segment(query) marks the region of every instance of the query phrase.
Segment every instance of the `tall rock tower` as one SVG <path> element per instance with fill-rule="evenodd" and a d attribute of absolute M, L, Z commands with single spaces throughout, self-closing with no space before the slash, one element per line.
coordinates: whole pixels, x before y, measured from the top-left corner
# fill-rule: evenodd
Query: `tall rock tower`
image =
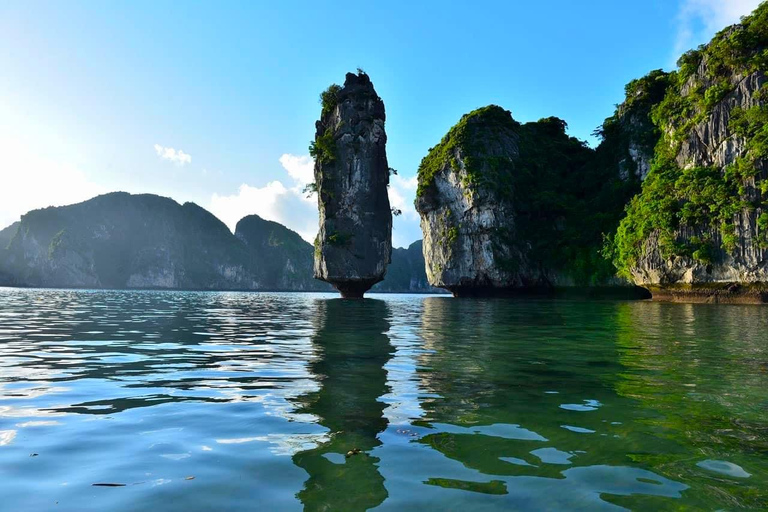
<path fill-rule="evenodd" d="M 389 169 L 386 155 L 385 108 L 366 73 L 359 70 L 358 74 L 348 73 L 343 87 L 332 85 L 321 95 L 322 111 L 320 120 L 316 122 L 316 136 L 309 150 L 315 161 L 314 176 L 318 195 L 319 217 L 319 232 L 315 241 L 314 264 L 314 278 L 333 284 L 345 298 L 359 298 L 376 283 L 383 279 L 391 256 L 392 214 L 388 197 Z"/>

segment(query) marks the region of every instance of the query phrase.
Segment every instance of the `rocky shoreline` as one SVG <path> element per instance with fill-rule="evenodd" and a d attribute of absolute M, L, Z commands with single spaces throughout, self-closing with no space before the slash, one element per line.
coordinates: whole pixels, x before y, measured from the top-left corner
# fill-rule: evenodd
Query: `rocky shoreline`
<path fill-rule="evenodd" d="M 749 285 L 737 283 L 711 283 L 699 285 L 681 285 L 662 287 L 649 286 L 648 289 L 654 301 L 665 302 L 688 303 L 735 304 L 768 304 L 768 285 L 763 284 L 757 285 Z"/>

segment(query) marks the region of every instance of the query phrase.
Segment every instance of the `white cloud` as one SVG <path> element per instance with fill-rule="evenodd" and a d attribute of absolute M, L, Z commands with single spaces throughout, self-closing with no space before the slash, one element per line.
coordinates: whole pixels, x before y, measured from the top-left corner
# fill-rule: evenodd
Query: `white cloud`
<path fill-rule="evenodd" d="M 169 147 L 164 147 L 155 143 L 154 148 L 158 156 L 163 159 L 168 160 L 180 166 L 182 166 L 191 163 L 192 157 L 179 148 L 179 150 Z"/>
<path fill-rule="evenodd" d="M 91 198 L 96 195 L 107 192 L 104 188 L 89 180 L 83 171 L 70 164 L 60 161 L 55 157 L 45 155 L 45 148 L 35 147 L 5 132 L 0 139 L 0 230 L 18 220 L 20 216 L 31 210 L 51 206 L 60 206 L 80 202 Z"/>
<path fill-rule="evenodd" d="M 228 195 L 213 194 L 208 209 L 234 231 L 238 221 L 246 215 L 256 214 L 265 219 L 278 222 L 299 233 L 305 240 L 312 242 L 318 231 L 317 198 L 315 193 L 308 197 L 303 191 L 305 186 L 312 181 L 313 160 L 308 156 L 300 156 L 285 154 L 280 157 L 280 162 L 290 177 L 292 183 L 287 186 L 281 181 L 273 181 L 260 188 L 245 184 L 241 185 L 236 194 Z"/>
<path fill-rule="evenodd" d="M 213 194 L 208 209 L 234 231 L 238 221 L 247 215 L 256 214 L 265 219 L 278 222 L 299 233 L 306 241 L 313 242 L 318 230 L 317 197 L 313 193 L 309 198 L 303 191 L 305 186 L 314 181 L 313 174 L 314 163 L 310 156 L 285 154 L 278 159 L 290 178 L 289 185 L 277 180 L 260 187 L 242 184 L 236 193 L 231 195 Z M 415 178 L 406 179 L 394 174 L 389 191 L 390 205 L 401 210 L 402 214 L 394 219 L 393 244 L 398 247 L 405 246 L 420 238 L 419 217 L 413 206 L 417 183 Z"/>
<path fill-rule="evenodd" d="M 683 0 L 678 16 L 678 23 L 677 38 L 675 48 L 675 60 L 684 52 L 708 41 L 718 31 L 732 24 L 739 22 L 741 16 L 748 15 L 760 4 L 761 0 Z"/>
<path fill-rule="evenodd" d="M 415 241 L 422 238 L 422 235 L 419 223 L 419 216 L 414 207 L 414 202 L 417 185 L 417 177 L 408 178 L 404 178 L 399 175 L 391 176 L 389 191 L 389 198 L 391 206 L 400 210 L 402 214 L 393 218 L 393 246 L 398 247 L 406 247 Z"/>
<path fill-rule="evenodd" d="M 289 154 L 283 154 L 279 160 L 281 164 L 295 182 L 301 185 L 302 187 L 314 181 L 314 160 L 308 155 L 300 156 Z"/>

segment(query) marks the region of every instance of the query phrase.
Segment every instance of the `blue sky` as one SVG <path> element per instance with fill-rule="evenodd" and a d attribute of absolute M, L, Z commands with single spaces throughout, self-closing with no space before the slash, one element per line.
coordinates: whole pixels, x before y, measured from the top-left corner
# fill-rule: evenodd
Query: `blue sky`
<path fill-rule="evenodd" d="M 156 193 L 206 206 L 232 228 L 237 219 L 251 212 L 282 222 L 311 240 L 317 228 L 316 204 L 299 192 L 312 175 L 307 149 L 320 108 L 317 95 L 331 83 L 342 83 L 346 72 L 361 67 L 368 72 L 386 106 L 389 164 L 401 172 L 391 186 L 391 200 L 405 211 L 395 222 L 394 243 L 401 247 L 421 237 L 412 203 L 419 160 L 465 112 L 492 103 L 503 105 L 521 122 L 553 115 L 566 119 L 571 135 L 592 141 L 590 134 L 623 98 L 623 85 L 655 68 L 672 69 L 678 53 L 708 40 L 714 32 L 753 10 L 759 0 L 570 0 L 446 2 L 188 2 L 140 1 L 48 2 L 4 0 L 0 8 L 0 224 L 8 225 L 29 209 L 71 203 L 113 190 Z"/>

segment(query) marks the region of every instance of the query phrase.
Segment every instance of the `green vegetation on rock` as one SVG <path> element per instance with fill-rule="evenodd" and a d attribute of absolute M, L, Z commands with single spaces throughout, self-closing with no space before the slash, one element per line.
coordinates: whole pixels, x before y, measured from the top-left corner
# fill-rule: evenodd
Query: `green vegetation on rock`
<path fill-rule="evenodd" d="M 495 183 L 502 188 L 509 183 L 501 183 L 493 178 L 501 178 L 502 182 L 507 175 L 501 171 L 510 169 L 509 158 L 489 156 L 483 152 L 482 145 L 491 142 L 499 131 L 516 130 L 520 124 L 513 120 L 509 112 L 496 105 L 489 105 L 464 115 L 458 123 L 445 135 L 440 143 L 429 150 L 428 154 L 422 161 L 418 169 L 418 182 L 417 197 L 423 195 L 432 183 L 435 175 L 445 168 L 446 162 L 457 172 L 459 165 L 456 158 L 457 151 L 463 156 L 466 175 L 469 181 L 476 184 L 481 182 Z M 483 176 L 480 171 L 485 160 L 489 162 L 496 176 Z"/>
<path fill-rule="evenodd" d="M 335 160 L 336 146 L 333 129 L 329 127 L 320 135 L 316 139 L 310 143 L 309 150 L 310 156 L 314 159 L 323 163 L 329 163 Z"/>
<path fill-rule="evenodd" d="M 526 255 L 533 265 L 549 268 L 567 275 L 580 285 L 600 284 L 613 277 L 613 269 L 601 254 L 604 233 L 609 233 L 616 228 L 626 202 L 638 188 L 637 181 L 621 181 L 614 165 L 597 165 L 599 152 L 591 149 L 583 142 L 566 134 L 566 123 L 559 118 L 551 117 L 523 124 L 514 120 L 508 110 L 492 105 L 467 113 L 428 154 L 419 167 L 418 201 L 437 201 L 434 180 L 439 173 L 454 173 L 460 181 L 464 194 L 506 204 L 514 211 L 514 234 L 497 229 L 494 239 L 494 252 L 497 265 L 513 273 L 521 266 L 515 257 L 507 255 L 506 247 L 524 246 Z M 445 228 L 445 241 L 451 245 L 459 236 L 459 217 L 453 214 Z"/>
<path fill-rule="evenodd" d="M 730 106 L 728 128 L 745 150 L 725 168 L 694 166 L 680 167 L 681 153 L 694 128 L 712 115 L 713 111 L 734 93 L 744 78 L 755 72 L 762 76 L 768 69 L 768 4 L 762 4 L 753 14 L 744 18 L 741 24 L 723 30 L 708 44 L 684 54 L 678 62 L 679 70 L 666 75 L 667 84 L 663 99 L 652 106 L 651 118 L 656 131 L 661 134 L 655 149 L 653 165 L 642 187 L 642 192 L 627 205 L 626 214 L 615 235 L 606 245 L 606 254 L 611 257 L 620 275 L 629 276 L 644 253 L 649 237 L 655 236 L 662 256 L 667 259 L 674 256 L 687 257 L 703 263 L 715 262 L 721 252 L 733 252 L 739 242 L 736 233 L 735 221 L 741 212 L 768 208 L 768 184 L 759 178 L 762 164 L 768 157 L 768 108 L 764 103 L 765 85 L 752 96 L 760 103 L 745 109 Z M 768 213 L 758 214 L 756 243 L 763 248 L 767 247 Z M 698 233 L 690 237 L 677 236 L 682 228 Z"/>
<path fill-rule="evenodd" d="M 657 242 L 663 257 L 686 256 L 705 263 L 710 263 L 719 248 L 708 231 L 683 243 L 677 240 L 675 234 L 681 225 L 694 226 L 713 226 L 720 231 L 721 247 L 730 251 L 735 247 L 736 241 L 733 234 L 733 218 L 741 210 L 750 205 L 739 196 L 737 182 L 722 173 L 718 169 L 699 167 L 681 170 L 673 161 L 657 160 L 643 185 L 642 193 L 634 197 L 627 206 L 627 215 L 621 222 L 614 240 L 608 244 L 607 254 L 613 257 L 613 261 L 622 276 L 630 277 L 630 268 L 636 265 L 643 252 L 646 240 L 655 232 L 659 238 Z"/>
<path fill-rule="evenodd" d="M 333 110 L 336 106 L 338 102 L 338 94 L 341 90 L 341 86 L 337 84 L 331 84 L 326 90 L 321 93 L 320 98 L 321 103 L 322 107 L 321 116 L 324 117 Z"/>
<path fill-rule="evenodd" d="M 327 238 L 327 243 L 332 246 L 337 247 L 348 247 L 353 237 L 352 233 L 337 232 L 330 234 Z"/>
<path fill-rule="evenodd" d="M 651 109 L 664 98 L 673 75 L 662 70 L 655 70 L 642 78 L 633 80 L 625 86 L 625 101 L 618 106 L 613 116 L 606 119 L 601 127 L 593 133 L 601 139 L 596 156 L 596 165 L 620 169 L 628 180 L 636 180 L 638 170 L 630 151 L 631 145 L 644 156 L 651 156 L 661 135 L 660 131 L 651 120 Z"/>

